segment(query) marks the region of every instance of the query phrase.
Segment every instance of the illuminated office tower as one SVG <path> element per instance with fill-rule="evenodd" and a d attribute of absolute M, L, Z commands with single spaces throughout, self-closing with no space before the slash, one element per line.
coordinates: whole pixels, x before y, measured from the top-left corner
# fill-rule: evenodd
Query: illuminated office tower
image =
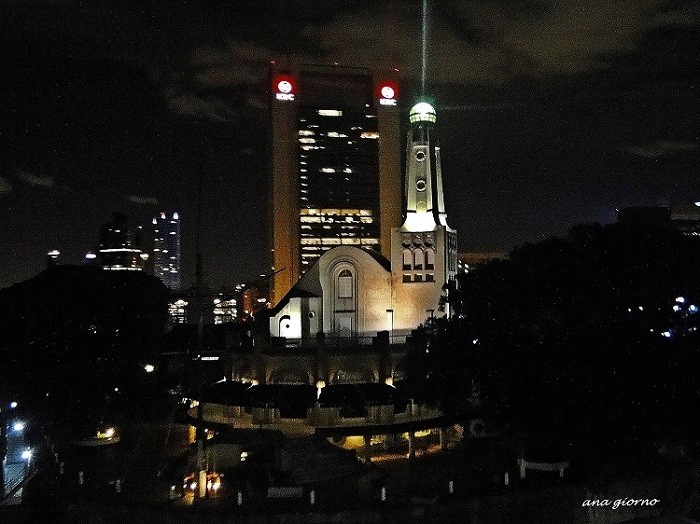
<path fill-rule="evenodd" d="M 399 92 L 396 82 L 388 76 L 373 74 L 369 69 L 319 66 L 303 66 L 284 69 L 273 67 L 271 74 L 272 159 L 270 191 L 270 244 L 273 268 L 277 271 L 273 283 L 272 304 L 276 303 L 324 252 L 339 245 L 351 245 L 381 252 L 389 257 L 391 247 L 391 228 L 401 222 L 401 178 Z"/>
<path fill-rule="evenodd" d="M 98 263 L 104 270 L 143 271 L 145 262 L 148 258 L 148 254 L 142 251 L 142 229 L 140 225 L 135 231 L 131 230 L 128 217 L 122 213 L 114 212 L 111 221 L 101 225 L 98 246 L 96 257 Z"/>
<path fill-rule="evenodd" d="M 181 248 L 180 221 L 178 213 L 173 213 L 172 216 L 168 216 L 162 211 L 157 218 L 153 218 L 154 236 L 153 259 L 153 274 L 159 278 L 166 286 L 172 290 L 176 290 L 180 289 L 181 283 L 181 272 L 180 268 L 181 258 Z"/>

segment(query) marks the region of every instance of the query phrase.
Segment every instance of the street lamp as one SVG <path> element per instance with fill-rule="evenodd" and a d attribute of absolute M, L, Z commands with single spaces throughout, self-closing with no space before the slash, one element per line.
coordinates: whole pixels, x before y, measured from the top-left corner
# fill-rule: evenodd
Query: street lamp
<path fill-rule="evenodd" d="M 26 460 L 25 468 L 25 472 L 29 470 L 30 468 L 32 453 L 31 448 L 30 450 L 29 448 L 22 452 L 21 457 L 24 460 Z"/>

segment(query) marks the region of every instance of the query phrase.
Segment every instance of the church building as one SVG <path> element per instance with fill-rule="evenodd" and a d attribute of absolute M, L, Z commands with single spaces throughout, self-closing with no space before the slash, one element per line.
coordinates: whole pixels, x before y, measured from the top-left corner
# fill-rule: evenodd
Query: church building
<path fill-rule="evenodd" d="M 345 347 L 371 344 L 383 331 L 392 343 L 401 343 L 416 328 L 438 313 L 441 297 L 446 293 L 445 284 L 454 279 L 457 271 L 457 250 L 456 231 L 448 226 L 444 202 L 440 150 L 431 136 L 436 119 L 435 109 L 427 102 L 419 102 L 409 111 L 410 127 L 407 138 L 403 222 L 391 230 L 391 258 L 387 259 L 382 254 L 352 246 L 340 246 L 325 252 L 270 312 L 269 327 L 271 340 L 285 346 L 310 347 L 322 340 L 330 347 L 332 341 L 346 341 Z"/>

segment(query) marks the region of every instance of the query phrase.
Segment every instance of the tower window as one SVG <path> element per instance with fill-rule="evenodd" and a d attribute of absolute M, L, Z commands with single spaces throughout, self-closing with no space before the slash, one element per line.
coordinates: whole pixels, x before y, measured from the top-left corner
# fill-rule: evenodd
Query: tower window
<path fill-rule="evenodd" d="M 423 251 L 419 249 L 418 249 L 414 251 L 414 269 L 418 269 L 419 270 L 423 269 Z"/>
<path fill-rule="evenodd" d="M 435 254 L 434 250 L 430 249 L 428 249 L 425 253 L 425 259 L 426 269 L 434 269 L 435 261 Z"/>
<path fill-rule="evenodd" d="M 412 266 L 412 254 L 410 250 L 404 250 L 403 253 L 403 270 L 410 270 Z"/>

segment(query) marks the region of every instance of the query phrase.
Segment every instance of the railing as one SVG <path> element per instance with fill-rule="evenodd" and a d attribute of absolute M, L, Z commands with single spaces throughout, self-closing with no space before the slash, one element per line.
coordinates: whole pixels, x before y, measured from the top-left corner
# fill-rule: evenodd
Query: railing
<path fill-rule="evenodd" d="M 373 346 L 377 346 L 388 345 L 388 346 L 405 344 L 407 336 L 403 335 L 396 335 L 388 337 L 380 337 L 369 335 L 363 336 L 350 336 L 344 337 L 336 336 L 314 337 L 296 338 L 274 337 L 270 338 L 270 346 L 273 350 L 286 349 L 292 349 L 296 348 L 301 350 L 312 349 L 323 347 L 337 349 L 362 347 L 368 349 Z"/>
<path fill-rule="evenodd" d="M 213 404 L 204 404 L 203 415 L 205 421 L 216 422 L 230 425 L 236 428 L 272 427 L 294 433 L 307 432 L 319 427 L 348 427 L 374 425 L 387 425 L 427 420 L 438 418 L 442 415 L 439 410 L 425 405 L 412 403 L 407 406 L 406 412 L 395 413 L 394 404 L 368 406 L 366 415 L 359 417 L 342 416 L 340 408 L 315 406 L 308 409 L 306 418 L 282 419 L 278 408 L 254 407 L 251 414 L 246 413 L 239 407 L 228 406 Z M 194 417 L 196 413 L 196 408 L 190 409 L 190 415 Z"/>
<path fill-rule="evenodd" d="M 4 501 L 5 499 L 10 497 L 16 489 L 29 475 L 29 470 L 24 463 L 16 462 L 18 463 L 10 463 L 5 465 L 10 466 L 14 465 L 21 466 L 20 471 L 16 473 L 11 477 L 9 479 L 5 478 L 4 481 L 4 490 L 0 498 L 0 502 Z"/>

